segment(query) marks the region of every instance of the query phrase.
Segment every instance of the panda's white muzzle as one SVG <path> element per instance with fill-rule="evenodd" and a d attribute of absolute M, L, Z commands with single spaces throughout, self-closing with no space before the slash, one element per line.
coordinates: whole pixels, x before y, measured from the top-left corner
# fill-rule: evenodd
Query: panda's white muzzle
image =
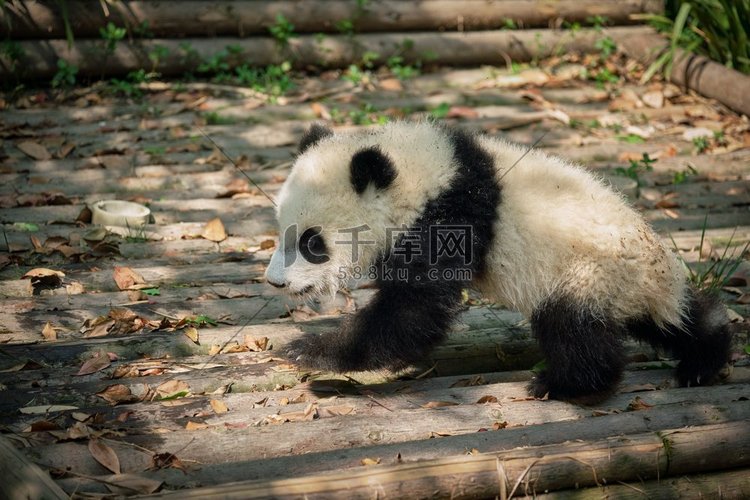
<path fill-rule="evenodd" d="M 277 249 L 273 254 L 270 262 L 266 270 L 265 275 L 266 281 L 270 284 L 278 288 L 282 288 L 286 286 L 284 258 L 284 252 L 279 249 Z"/>

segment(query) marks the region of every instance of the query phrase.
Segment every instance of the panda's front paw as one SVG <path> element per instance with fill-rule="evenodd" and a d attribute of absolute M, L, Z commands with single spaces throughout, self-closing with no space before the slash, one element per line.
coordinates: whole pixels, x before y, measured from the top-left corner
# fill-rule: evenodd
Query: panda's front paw
<path fill-rule="evenodd" d="M 285 346 L 278 352 L 280 356 L 303 368 L 326 371 L 331 371 L 338 372 L 347 371 L 342 362 L 340 354 L 335 350 L 334 345 L 326 335 L 309 335 L 304 337 L 296 339 Z"/>

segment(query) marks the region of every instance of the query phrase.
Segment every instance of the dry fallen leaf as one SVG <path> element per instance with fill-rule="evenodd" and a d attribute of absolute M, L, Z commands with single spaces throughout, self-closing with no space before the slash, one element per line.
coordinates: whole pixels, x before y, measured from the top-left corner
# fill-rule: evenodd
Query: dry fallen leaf
<path fill-rule="evenodd" d="M 431 401 L 427 403 L 422 405 L 422 408 L 431 409 L 449 406 L 455 406 L 459 404 L 459 403 L 447 401 Z"/>
<path fill-rule="evenodd" d="M 76 374 L 78 376 L 88 375 L 109 367 L 111 363 L 109 357 L 106 355 L 98 352 L 95 356 L 89 359 L 84 363 Z"/>
<path fill-rule="evenodd" d="M 223 224 L 219 218 L 216 218 L 209 221 L 205 226 L 200 236 L 210 241 L 219 242 L 223 241 L 227 238 L 227 234 Z"/>
<path fill-rule="evenodd" d="M 226 405 L 223 401 L 219 400 L 212 399 L 211 401 L 210 399 L 210 404 L 214 412 L 218 414 L 222 414 L 228 412 L 228 409 Z"/>
<path fill-rule="evenodd" d="M 193 326 L 189 326 L 183 330 L 184 335 L 185 335 L 194 343 L 199 345 L 199 334 L 198 330 L 194 327 Z"/>
<path fill-rule="evenodd" d="M 24 141 L 17 144 L 16 143 L 16 147 L 25 154 L 31 158 L 37 160 L 41 161 L 50 160 L 52 157 L 48 150 L 43 145 L 33 141 Z"/>
<path fill-rule="evenodd" d="M 480 398 L 477 402 L 477 404 L 494 403 L 498 401 L 498 398 L 492 395 L 488 395 Z"/>
<path fill-rule="evenodd" d="M 260 242 L 260 249 L 263 250 L 267 250 L 275 247 L 276 244 L 274 239 L 267 239 Z"/>
<path fill-rule="evenodd" d="M 116 474 L 120 474 L 120 463 L 117 455 L 112 448 L 97 439 L 90 439 L 88 445 L 89 451 L 95 460 L 112 472 Z"/>
<path fill-rule="evenodd" d="M 246 334 L 244 338 L 244 344 L 248 347 L 251 352 L 257 352 L 266 351 L 268 347 L 269 341 L 269 337 L 264 337 L 256 338 L 251 335 Z"/>
<path fill-rule="evenodd" d="M 100 478 L 113 494 L 132 496 L 134 492 L 141 494 L 151 494 L 157 491 L 162 486 L 162 481 L 141 477 L 131 474 L 119 474 L 112 476 L 106 476 Z"/>
<path fill-rule="evenodd" d="M 130 388 L 122 384 L 117 384 L 106 387 L 103 391 L 95 394 L 112 404 L 129 403 L 137 401 L 139 398 L 131 392 Z"/>
<path fill-rule="evenodd" d="M 371 458 L 364 458 L 360 461 L 363 466 L 367 466 L 376 465 L 380 463 L 382 459 L 378 458 L 373 459 Z"/>
<path fill-rule="evenodd" d="M 55 288 L 61 286 L 62 282 L 62 278 L 66 276 L 63 272 L 45 268 L 34 268 L 23 275 L 21 279 L 30 279 L 33 287 L 37 287 L 42 286 Z"/>
<path fill-rule="evenodd" d="M 186 382 L 179 380 L 170 380 L 163 383 L 156 388 L 156 392 L 162 399 L 170 397 L 174 397 L 182 393 L 189 393 L 190 388 Z"/>
<path fill-rule="evenodd" d="M 56 330 L 52 326 L 49 321 L 48 321 L 43 328 L 42 331 L 43 338 L 46 340 L 57 340 L 57 335 Z"/>
<path fill-rule="evenodd" d="M 120 290 L 126 290 L 138 284 L 145 284 L 145 280 L 139 273 L 128 267 L 114 266 L 113 276 L 115 281 Z"/>
<path fill-rule="evenodd" d="M 199 430 L 206 429 L 210 426 L 208 424 L 200 422 L 196 422 L 188 421 L 185 427 L 185 429 L 190 431 L 195 430 Z"/>
<path fill-rule="evenodd" d="M 654 406 L 643 401 L 638 395 L 635 399 L 628 404 L 627 411 L 636 411 L 645 410 Z"/>

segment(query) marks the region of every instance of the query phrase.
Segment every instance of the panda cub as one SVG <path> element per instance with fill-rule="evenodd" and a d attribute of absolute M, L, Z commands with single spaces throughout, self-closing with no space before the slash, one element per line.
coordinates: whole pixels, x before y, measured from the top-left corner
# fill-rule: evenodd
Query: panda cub
<path fill-rule="evenodd" d="M 336 134 L 318 124 L 307 131 L 301 142 L 299 155 L 278 197 L 281 240 L 265 274 L 269 283 L 300 299 L 335 293 L 353 277 L 371 276 L 378 290 L 369 303 L 345 321 L 338 331 L 304 337 L 286 346 L 283 354 L 303 366 L 336 372 L 402 368 L 424 358 L 446 335 L 461 309 L 462 290 L 469 286 L 525 315 L 545 357 L 547 367 L 529 385 L 531 396 L 586 402 L 600 400 L 616 389 L 626 362 L 622 342 L 626 334 L 667 349 L 680 359 L 676 377 L 683 386 L 714 383 L 729 359 L 731 341 L 725 308 L 715 299 L 690 287 L 678 259 L 660 240 L 638 213 L 601 181 L 577 165 L 495 138 L 473 135 L 432 123 L 399 122 L 362 132 Z"/>

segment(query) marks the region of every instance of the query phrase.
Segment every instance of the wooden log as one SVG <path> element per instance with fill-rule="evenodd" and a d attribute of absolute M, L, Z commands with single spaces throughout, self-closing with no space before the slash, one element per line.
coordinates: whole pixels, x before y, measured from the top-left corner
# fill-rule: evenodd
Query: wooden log
<path fill-rule="evenodd" d="M 470 450 L 477 450 L 483 453 L 495 453 L 525 446 L 540 446 L 582 440 L 590 441 L 604 439 L 613 435 L 623 436 L 683 426 L 695 426 L 724 423 L 747 418 L 750 402 L 745 401 L 721 403 L 718 399 L 715 404 L 679 404 L 652 407 L 647 411 L 628 412 L 574 420 L 553 420 L 541 424 L 510 427 L 497 431 L 475 432 L 432 439 L 410 440 L 403 442 L 357 442 L 326 450 L 297 455 L 289 454 L 273 457 L 242 458 L 234 455 L 231 462 L 224 460 L 217 463 L 201 457 L 202 467 L 185 474 L 177 469 L 149 472 L 145 476 L 164 482 L 169 489 L 215 485 L 234 481 L 290 478 L 329 471 L 355 470 L 361 468 L 363 458 L 379 459 L 383 465 L 395 465 L 405 461 L 410 463 L 466 454 Z M 95 474 L 98 466 L 88 454 L 80 452 L 84 445 L 73 443 L 61 443 L 30 454 L 33 458 L 51 464 L 68 464 L 74 471 Z M 207 450 L 217 449 L 216 457 L 227 457 L 220 444 L 198 433 L 182 438 L 183 443 L 195 439 L 192 444 Z M 66 491 L 91 491 L 96 484 L 82 479 L 71 478 L 60 482 Z M 248 455 L 253 453 L 255 442 L 252 437 L 239 434 L 231 448 L 240 450 Z M 132 447 L 120 460 L 140 464 L 142 470 L 148 462 L 139 457 Z M 177 441 L 157 447 L 157 451 L 183 448 Z M 348 432 L 352 426 L 340 425 L 331 433 Z M 399 418 L 398 414 L 390 414 L 393 421 Z M 184 459 L 187 455 L 182 450 L 178 455 Z M 292 431 L 286 436 L 297 436 Z M 512 404 L 525 405 L 521 402 Z"/>
<path fill-rule="evenodd" d="M 91 2 L 67 1 L 65 5 L 72 32 L 78 38 L 98 38 L 100 28 L 111 22 L 116 25 L 128 27 L 132 35 L 145 25 L 148 31 L 158 37 L 215 36 L 246 36 L 254 34 L 268 34 L 268 28 L 277 23 L 277 16 L 282 15 L 292 24 L 296 33 L 340 32 L 339 24 L 349 21 L 356 33 L 377 31 L 470 30 L 503 28 L 510 20 L 523 27 L 558 25 L 564 20 L 570 22 L 584 22 L 592 16 L 602 16 L 614 24 L 631 24 L 631 14 L 663 12 L 663 0 L 561 0 L 541 3 L 531 0 L 465 0 L 458 2 L 447 0 L 434 0 L 417 2 L 395 1 L 368 2 L 364 7 L 351 0 L 297 1 L 170 1 L 154 2 L 125 0 L 108 4 L 105 9 Z M 57 1 L 7 1 L 0 12 L 0 36 L 14 38 L 65 38 L 65 24 L 61 6 Z"/>
<path fill-rule="evenodd" d="M 747 431 L 750 421 L 744 421 L 609 438 L 598 441 L 526 448 L 507 452 L 454 457 L 383 467 L 374 466 L 357 471 L 347 471 L 289 479 L 237 483 L 210 488 L 199 488 L 155 495 L 150 498 L 223 498 L 300 498 L 344 498 L 348 499 L 380 497 L 422 497 L 445 496 L 468 498 L 501 496 L 534 495 L 547 491 L 664 476 L 750 465 L 750 435 Z"/>
<path fill-rule="evenodd" d="M 70 498 L 52 479 L 47 472 L 42 470 L 22 453 L 17 450 L 5 437 L 0 436 L 0 476 L 2 480 L 0 484 L 0 497 L 10 500 L 32 499 L 49 500 L 60 500 Z"/>
<path fill-rule="evenodd" d="M 108 75 L 122 75 L 141 68 L 152 68 L 164 75 L 172 75 L 196 70 L 200 62 L 204 61 L 230 46 L 234 48 L 227 58 L 228 65 L 263 66 L 291 61 L 298 66 L 344 67 L 361 60 L 366 52 L 378 54 L 375 64 L 385 62 L 389 56 L 398 55 L 404 58 L 405 64 L 423 61 L 449 65 L 504 64 L 506 60 L 523 61 L 569 52 L 590 52 L 595 50 L 595 43 L 604 36 L 599 29 L 583 29 L 578 31 L 538 30 L 425 33 L 391 33 L 359 35 L 355 38 L 339 35 L 322 38 L 306 35 L 291 39 L 287 48 L 280 48 L 273 39 L 265 37 L 194 39 L 157 39 L 118 43 L 113 55 L 105 51 L 103 40 L 77 40 L 70 48 L 66 40 L 24 41 L 18 43 L 23 55 L 16 65 L 23 70 L 17 75 L 11 71 L 11 63 L 5 55 L 0 61 L 0 78 L 49 78 L 58 70 L 57 61 L 63 59 L 78 68 L 78 75 L 100 77 Z M 649 27 L 613 27 L 608 32 L 621 37 L 638 37 L 651 32 Z M 155 68 L 148 55 L 160 47 L 166 54 Z"/>
<path fill-rule="evenodd" d="M 750 497 L 750 469 L 743 469 L 682 477 L 672 477 L 654 481 L 638 481 L 631 484 L 605 485 L 601 487 L 559 491 L 535 496 L 539 500 L 599 500 L 603 498 L 616 498 L 620 500 L 641 500 L 645 498 L 652 499 L 699 498 L 745 499 Z"/>
<path fill-rule="evenodd" d="M 681 49 L 677 49 L 669 77 L 672 82 L 716 100 L 738 112 L 750 115 L 750 94 L 747 90 L 750 86 L 750 76 L 731 69 L 706 57 L 686 52 Z M 646 65 L 653 63 L 661 54 L 669 49 L 669 44 L 664 38 L 654 34 L 638 37 L 629 37 L 621 38 L 620 34 L 613 34 L 613 38 L 617 41 L 619 47 L 632 57 L 639 59 Z"/>

